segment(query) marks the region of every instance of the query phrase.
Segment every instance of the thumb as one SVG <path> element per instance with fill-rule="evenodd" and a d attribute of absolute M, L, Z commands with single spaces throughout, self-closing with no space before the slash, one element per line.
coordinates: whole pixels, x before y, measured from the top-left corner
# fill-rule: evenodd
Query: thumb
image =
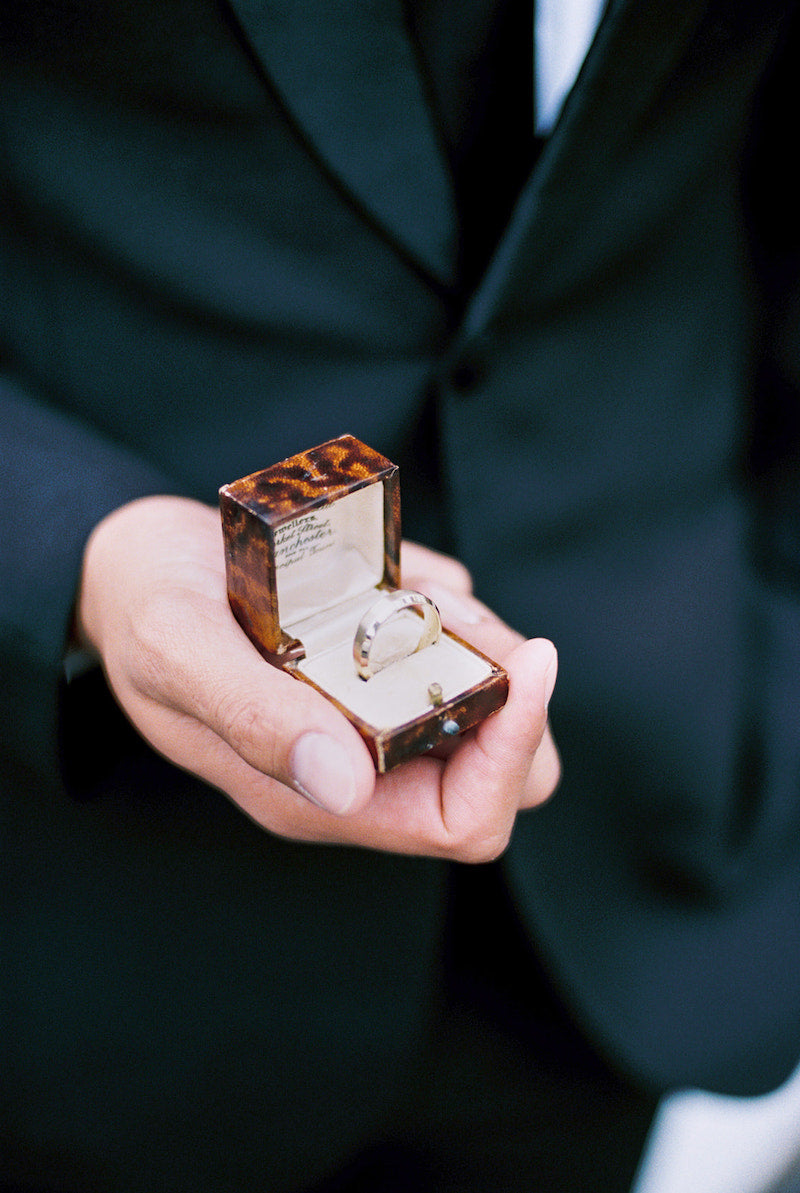
<path fill-rule="evenodd" d="M 374 789 L 375 771 L 367 749 L 353 725 L 319 692 L 265 661 L 245 636 L 225 604 L 215 602 L 199 611 L 196 600 L 180 602 L 177 598 L 168 604 L 168 620 L 138 640 L 139 656 L 129 691 L 117 691 L 118 698 L 148 741 L 171 760 L 231 794 L 241 768 L 231 766 L 233 753 L 253 770 L 293 788 L 318 807 L 339 815 L 354 813 L 368 803 Z"/>
<path fill-rule="evenodd" d="M 252 667 L 231 675 L 226 664 L 216 671 L 211 656 L 204 658 L 202 684 L 183 687 L 180 698 L 163 704 L 150 697 L 134 698 L 132 715 L 136 725 L 153 746 L 178 765 L 189 770 L 236 798 L 245 768 L 292 788 L 318 808 L 337 815 L 355 814 L 367 804 L 374 790 L 375 772 L 369 753 L 355 729 L 324 697 L 306 685 L 271 667 L 254 652 Z"/>

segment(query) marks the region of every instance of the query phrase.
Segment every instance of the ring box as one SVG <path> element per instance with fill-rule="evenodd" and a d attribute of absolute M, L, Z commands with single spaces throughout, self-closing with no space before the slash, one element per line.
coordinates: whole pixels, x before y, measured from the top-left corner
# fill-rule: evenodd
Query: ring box
<path fill-rule="evenodd" d="M 367 680 L 359 675 L 353 655 L 355 637 L 383 596 L 400 588 L 400 497 L 397 465 L 347 434 L 225 486 L 220 491 L 229 602 L 236 618 L 264 659 L 321 692 L 357 727 L 381 773 L 419 754 L 452 741 L 504 705 L 508 692 L 508 675 L 497 664 L 445 629 L 435 642 L 416 650 L 423 624 L 415 608 L 401 609 L 380 627 L 384 661 Z"/>

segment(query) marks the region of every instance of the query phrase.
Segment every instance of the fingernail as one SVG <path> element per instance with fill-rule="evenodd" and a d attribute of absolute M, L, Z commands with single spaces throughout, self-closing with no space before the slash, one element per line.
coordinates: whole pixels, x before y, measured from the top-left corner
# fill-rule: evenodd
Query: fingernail
<path fill-rule="evenodd" d="M 353 768 L 347 751 L 339 742 L 323 733 L 309 732 L 299 738 L 292 751 L 290 762 L 294 787 L 311 802 L 323 810 L 336 814 L 345 814 L 353 804 L 356 792 Z"/>

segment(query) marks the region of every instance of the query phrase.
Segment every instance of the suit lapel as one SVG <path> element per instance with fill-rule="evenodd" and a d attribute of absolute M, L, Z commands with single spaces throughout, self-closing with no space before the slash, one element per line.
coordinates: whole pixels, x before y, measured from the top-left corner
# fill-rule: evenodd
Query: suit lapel
<path fill-rule="evenodd" d="M 441 281 L 452 282 L 455 268 L 456 226 L 454 199 L 417 69 L 413 48 L 405 30 L 400 0 L 229 0 L 247 37 L 296 125 L 331 175 L 376 225 L 423 269 Z"/>
<path fill-rule="evenodd" d="M 709 0 L 611 0 L 582 68 L 541 157 L 521 195 L 510 222 L 466 316 L 464 329 L 468 335 L 483 325 L 494 306 L 524 242 L 526 269 L 546 270 L 549 262 L 569 244 L 574 251 L 580 238 L 582 214 L 608 176 L 609 165 L 626 142 L 636 135 L 637 126 L 664 84 L 674 63 L 686 48 Z"/>
<path fill-rule="evenodd" d="M 541 188 L 560 188 L 562 184 L 590 182 L 596 172 L 606 172 L 619 146 L 636 135 L 638 125 L 663 87 L 679 57 L 686 51 L 709 0 L 683 0 L 679 5 L 672 0 L 612 0 L 572 92 L 556 125 L 539 183 Z"/>

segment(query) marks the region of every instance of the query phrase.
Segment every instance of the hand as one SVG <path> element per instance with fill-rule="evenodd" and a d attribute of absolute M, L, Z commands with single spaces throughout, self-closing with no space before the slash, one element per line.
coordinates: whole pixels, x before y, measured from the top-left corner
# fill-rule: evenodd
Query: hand
<path fill-rule="evenodd" d="M 524 641 L 472 597 L 468 572 L 456 561 L 408 543 L 403 550 L 403 584 L 425 590 L 439 604 L 445 624 L 507 667 L 511 689 L 506 707 L 462 738 L 449 758 L 420 757 L 383 776 L 376 776 L 370 755 L 354 727 L 321 694 L 265 663 L 235 621 L 228 606 L 220 518 L 213 508 L 182 498 L 152 497 L 121 507 L 97 525 L 86 546 L 77 617 L 79 635 L 100 657 L 115 696 L 140 733 L 169 760 L 221 790 L 263 828 L 290 838 L 478 862 L 496 858 L 508 844 L 518 811 L 539 804 L 551 794 L 559 780 L 559 760 L 547 726 L 546 706 L 555 680 L 557 654 L 547 640 Z"/>

